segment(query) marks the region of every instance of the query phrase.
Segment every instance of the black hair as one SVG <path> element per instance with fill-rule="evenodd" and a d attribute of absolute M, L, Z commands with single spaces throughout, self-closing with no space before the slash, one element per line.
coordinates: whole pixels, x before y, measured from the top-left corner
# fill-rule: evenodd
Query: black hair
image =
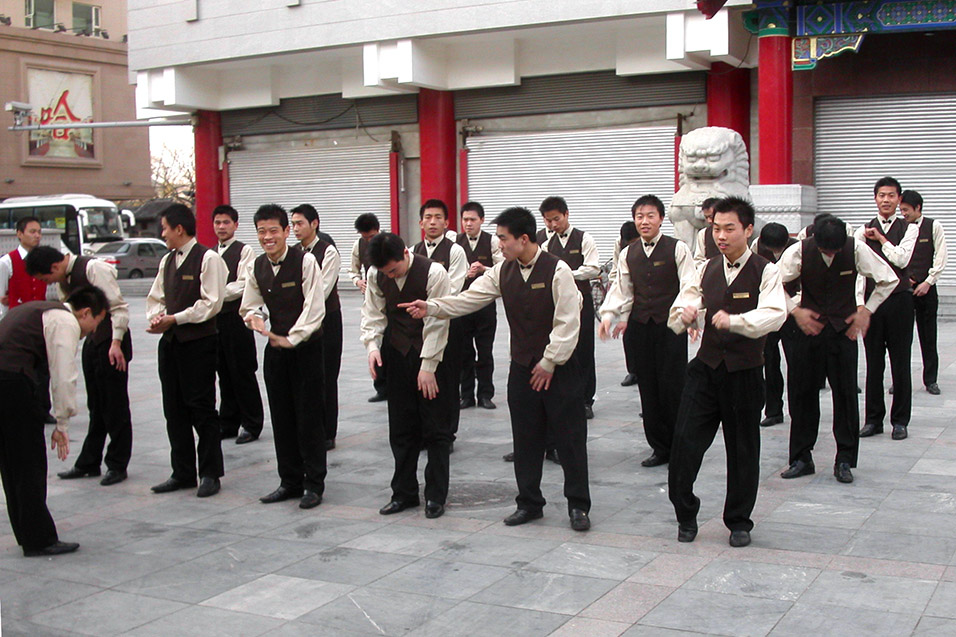
<path fill-rule="evenodd" d="M 196 219 L 191 209 L 184 204 L 174 203 L 162 211 L 159 216 L 166 219 L 167 226 L 171 229 L 181 226 L 186 234 L 190 237 L 196 236 Z"/>
<path fill-rule="evenodd" d="M 42 226 L 41 222 L 37 217 L 33 216 L 26 216 L 17 220 L 15 227 L 16 232 L 20 233 L 25 232 L 26 228 L 29 223 L 34 222 Z"/>
<path fill-rule="evenodd" d="M 511 207 L 499 214 L 493 222 L 496 226 L 501 226 L 507 229 L 508 233 L 517 239 L 526 234 L 531 242 L 536 242 L 536 230 L 535 219 L 530 210 L 520 207 Z"/>
<path fill-rule="evenodd" d="M 640 236 L 635 223 L 632 221 L 628 221 L 623 223 L 620 230 L 620 242 L 622 248 Z"/>
<path fill-rule="evenodd" d="M 557 196 L 550 196 L 543 200 L 543 201 L 539 207 L 539 211 L 542 215 L 548 212 L 557 211 L 563 214 L 567 214 L 569 211 L 567 204 L 564 198 Z"/>
<path fill-rule="evenodd" d="M 637 209 L 647 205 L 654 206 L 657 210 L 663 219 L 665 215 L 664 204 L 657 196 L 650 194 L 639 197 L 631 207 L 632 216 L 636 213 Z"/>
<path fill-rule="evenodd" d="M 485 216 L 485 212 L 483 206 L 479 202 L 475 201 L 469 201 L 463 205 L 461 209 L 461 213 L 468 211 L 472 211 L 477 213 L 480 219 L 484 220 Z"/>
<path fill-rule="evenodd" d="M 56 249 L 50 246 L 40 245 L 30 251 L 24 261 L 26 272 L 31 276 L 51 274 L 53 264 L 58 263 L 63 260 L 64 255 Z"/>
<path fill-rule="evenodd" d="M 313 221 L 319 224 L 319 216 L 317 210 L 312 205 L 305 203 L 306 204 L 301 204 L 295 207 L 290 211 L 289 215 L 298 214 L 302 215 L 310 225 Z"/>
<path fill-rule="evenodd" d="M 742 226 L 745 228 L 754 224 L 755 216 L 755 212 L 751 204 L 742 198 L 730 196 L 719 200 L 714 204 L 714 214 L 721 213 L 735 213 Z"/>
<path fill-rule="evenodd" d="M 424 216 L 425 209 L 435 208 L 440 209 L 443 211 L 445 219 L 448 220 L 448 209 L 445 203 L 439 199 L 428 199 L 420 206 L 420 221 Z"/>
<path fill-rule="evenodd" d="M 845 246 L 847 237 L 846 224 L 840 219 L 832 215 L 826 215 L 814 221 L 813 228 L 813 238 L 819 248 L 826 250 L 840 250 Z"/>
<path fill-rule="evenodd" d="M 894 178 L 889 176 L 887 176 L 878 180 L 874 186 L 874 196 L 877 195 L 880 188 L 889 186 L 895 188 L 899 196 L 902 192 L 902 188 L 900 182 Z"/>
<path fill-rule="evenodd" d="M 369 242 L 367 253 L 370 263 L 376 268 L 380 270 L 392 262 L 401 261 L 404 257 L 406 247 L 404 241 L 396 234 L 386 232 L 375 235 Z"/>
<path fill-rule="evenodd" d="M 785 226 L 779 223 L 772 222 L 765 225 L 760 232 L 759 240 L 761 245 L 772 250 L 778 250 L 785 247 L 789 236 L 789 232 Z"/>
<path fill-rule="evenodd" d="M 901 193 L 900 203 L 904 203 L 916 208 L 920 208 L 922 211 L 923 201 L 922 197 L 916 190 L 906 190 Z"/>
<path fill-rule="evenodd" d="M 713 208 L 720 199 L 716 197 L 711 197 L 704 200 L 701 205 L 701 210 L 707 209 L 709 208 Z"/>
<path fill-rule="evenodd" d="M 66 298 L 65 302 L 69 304 L 74 311 L 89 308 L 93 317 L 98 316 L 103 312 L 109 310 L 109 302 L 107 296 L 99 287 L 89 285 L 79 287 L 75 290 Z"/>
<path fill-rule="evenodd" d="M 355 230 L 362 233 L 380 229 L 380 224 L 378 218 L 372 213 L 363 213 L 357 217 L 354 223 Z"/>
<path fill-rule="evenodd" d="M 229 205 L 221 205 L 216 207 L 213 211 L 212 216 L 213 220 L 217 215 L 227 215 L 231 218 L 233 222 L 238 223 L 238 213 L 235 208 Z"/>
<path fill-rule="evenodd" d="M 277 220 L 283 229 L 288 227 L 288 216 L 285 210 L 280 206 L 276 204 L 266 204 L 259 207 L 254 215 L 253 220 L 254 226 L 258 227 L 258 222 L 269 220 Z"/>

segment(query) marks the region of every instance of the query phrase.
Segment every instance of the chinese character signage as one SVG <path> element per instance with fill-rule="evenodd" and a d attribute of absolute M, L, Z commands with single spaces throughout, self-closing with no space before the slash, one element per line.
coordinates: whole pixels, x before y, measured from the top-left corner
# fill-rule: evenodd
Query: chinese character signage
<path fill-rule="evenodd" d="M 29 137 L 28 156 L 34 158 L 96 159 L 93 130 L 89 128 L 69 128 L 70 123 L 91 122 L 93 118 L 93 75 L 87 73 L 58 71 L 38 68 L 27 68 L 28 99 L 33 108 L 32 124 L 64 124 L 62 129 L 31 131 Z"/>

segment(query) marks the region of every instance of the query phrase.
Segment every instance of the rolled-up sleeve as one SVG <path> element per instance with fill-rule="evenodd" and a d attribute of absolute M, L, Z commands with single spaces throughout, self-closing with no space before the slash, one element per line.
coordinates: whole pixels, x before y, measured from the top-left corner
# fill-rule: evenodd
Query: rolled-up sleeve
<path fill-rule="evenodd" d="M 68 431 L 69 419 L 76 415 L 76 387 L 78 376 L 78 369 L 76 363 L 76 355 L 81 333 L 80 326 L 72 312 L 59 309 L 46 310 L 42 315 L 43 330 L 50 377 L 50 389 L 52 397 L 53 414 L 57 421 L 56 426 L 57 430 L 64 432 Z"/>

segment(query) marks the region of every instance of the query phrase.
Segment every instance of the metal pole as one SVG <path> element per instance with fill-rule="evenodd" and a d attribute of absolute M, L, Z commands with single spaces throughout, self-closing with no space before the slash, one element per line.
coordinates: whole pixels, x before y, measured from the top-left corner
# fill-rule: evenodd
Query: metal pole
<path fill-rule="evenodd" d="M 186 119 L 164 119 L 133 121 L 107 122 L 70 123 L 58 124 L 41 124 L 10 126 L 7 130 L 14 131 L 62 130 L 86 128 L 92 129 L 97 128 L 149 127 L 152 126 L 174 126 L 193 125 L 192 118 Z"/>

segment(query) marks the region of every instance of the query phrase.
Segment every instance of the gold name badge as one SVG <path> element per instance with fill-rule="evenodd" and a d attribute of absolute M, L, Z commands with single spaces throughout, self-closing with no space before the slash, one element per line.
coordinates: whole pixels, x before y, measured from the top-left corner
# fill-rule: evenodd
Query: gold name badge
<path fill-rule="evenodd" d="M 750 293 L 748 292 L 739 292 L 733 294 L 733 299 L 749 299 L 750 297 Z"/>
<path fill-rule="evenodd" d="M 665 261 L 655 261 L 654 263 L 653 261 L 653 266 L 658 267 L 656 266 L 661 266 L 665 264 Z"/>
<path fill-rule="evenodd" d="M 840 276 L 852 275 L 855 272 L 852 270 L 846 270 L 848 271 L 844 271 L 840 272 Z"/>
<path fill-rule="evenodd" d="M 281 284 L 281 288 L 288 288 L 295 287 L 295 281 L 287 281 L 289 282 L 284 282 Z"/>
<path fill-rule="evenodd" d="M 929 239 L 920 239 L 919 241 L 920 243 L 924 243 L 929 242 Z"/>
<path fill-rule="evenodd" d="M 535 283 L 531 285 L 531 290 L 538 289 L 544 289 L 546 286 L 546 284 L 542 282 L 540 283 Z"/>
<path fill-rule="evenodd" d="M 194 276 L 192 275 L 183 275 L 182 278 L 182 280 L 186 281 L 190 281 L 194 280 Z"/>
<path fill-rule="evenodd" d="M 582 252 L 579 250 L 571 250 L 570 249 L 569 254 L 579 254 Z"/>

